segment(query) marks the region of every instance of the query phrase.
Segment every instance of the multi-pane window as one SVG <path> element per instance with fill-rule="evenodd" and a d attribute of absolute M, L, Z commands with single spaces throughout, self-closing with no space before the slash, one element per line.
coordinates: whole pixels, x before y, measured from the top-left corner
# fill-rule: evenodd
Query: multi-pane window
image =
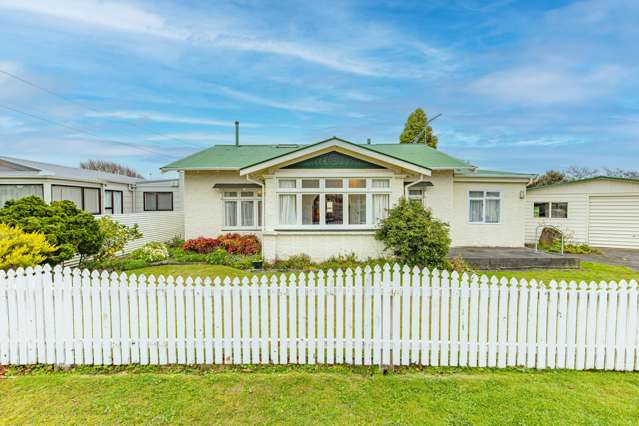
<path fill-rule="evenodd" d="M 110 214 L 123 214 L 123 191 L 105 190 L 105 196 L 104 207 L 105 213 Z"/>
<path fill-rule="evenodd" d="M 61 201 L 66 200 L 74 202 L 77 207 L 95 215 L 100 213 L 100 189 L 94 188 L 74 186 L 52 185 L 52 201 Z"/>
<path fill-rule="evenodd" d="M 262 204 L 260 191 L 246 190 L 240 190 L 236 191 L 226 191 L 223 193 L 224 211 L 224 228 L 237 228 L 254 229 L 262 226 Z"/>
<path fill-rule="evenodd" d="M 5 202 L 11 200 L 16 200 L 24 197 L 31 196 L 36 196 L 43 200 L 43 185 L 39 184 L 0 184 L 0 209 L 4 206 Z"/>
<path fill-rule="evenodd" d="M 568 202 L 535 202 L 533 206 L 533 216 L 536 218 L 553 218 L 564 219 L 568 218 Z"/>
<path fill-rule="evenodd" d="M 469 191 L 469 223 L 484 223 L 493 224 L 500 223 L 501 215 L 501 193 L 497 191 Z"/>
<path fill-rule="evenodd" d="M 173 211 L 173 192 L 143 192 L 144 211 Z"/>
<path fill-rule="evenodd" d="M 279 226 L 306 227 L 323 227 L 327 229 L 338 228 L 364 228 L 373 226 L 380 220 L 386 217 L 390 204 L 390 179 L 386 178 L 282 178 L 277 181 L 278 195 L 278 222 Z"/>

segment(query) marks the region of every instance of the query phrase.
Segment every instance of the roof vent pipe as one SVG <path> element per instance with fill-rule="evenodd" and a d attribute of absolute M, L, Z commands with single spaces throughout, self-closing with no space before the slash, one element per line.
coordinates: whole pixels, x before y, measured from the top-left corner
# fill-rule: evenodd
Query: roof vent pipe
<path fill-rule="evenodd" d="M 235 121 L 235 146 L 238 147 L 239 147 L 239 121 Z"/>

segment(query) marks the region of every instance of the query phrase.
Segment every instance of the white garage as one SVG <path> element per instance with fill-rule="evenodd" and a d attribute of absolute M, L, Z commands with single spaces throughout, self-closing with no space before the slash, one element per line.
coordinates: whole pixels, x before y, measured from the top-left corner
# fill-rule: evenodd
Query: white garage
<path fill-rule="evenodd" d="M 535 243 L 541 229 L 546 226 L 555 226 L 563 231 L 568 241 L 574 243 L 586 243 L 594 246 L 639 249 L 639 180 L 609 177 L 596 177 L 581 180 L 527 189 L 526 236 L 526 243 Z"/>
<path fill-rule="evenodd" d="M 598 196 L 590 196 L 588 232 L 590 245 L 604 247 L 639 248 L 639 195 L 617 196 Z"/>

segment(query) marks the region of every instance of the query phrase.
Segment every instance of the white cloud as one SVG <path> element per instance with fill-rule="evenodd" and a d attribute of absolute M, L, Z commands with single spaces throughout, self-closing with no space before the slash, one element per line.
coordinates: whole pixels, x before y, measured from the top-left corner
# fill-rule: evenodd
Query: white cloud
<path fill-rule="evenodd" d="M 215 85 L 213 86 L 222 94 L 228 97 L 244 102 L 280 109 L 305 112 L 327 112 L 333 109 L 335 105 L 331 103 L 315 99 L 304 99 L 288 100 L 284 101 L 280 100 L 275 100 L 261 96 L 237 90 L 225 86 Z"/>
<path fill-rule="evenodd" d="M 195 117 L 188 117 L 156 112 L 144 111 L 118 110 L 120 111 L 96 112 L 90 112 L 84 115 L 90 117 L 109 118 L 125 120 L 132 120 L 149 121 L 165 123 L 173 123 L 197 125 L 226 127 L 227 126 L 234 126 L 234 122 L 230 120 L 220 120 Z M 243 123 L 242 125 L 246 127 L 257 127 L 257 125 L 252 123 Z"/>
<path fill-rule="evenodd" d="M 49 16 L 58 19 L 75 21 L 88 26 L 97 26 L 107 29 L 152 35 L 174 39 L 183 39 L 188 36 L 188 32 L 168 27 L 165 18 L 128 4 L 110 1 L 88 0 L 49 0 L 45 1 L 33 0 L 0 0 L 0 8 Z"/>
<path fill-rule="evenodd" d="M 565 70 L 560 67 L 528 66 L 514 68 L 489 74 L 473 82 L 470 87 L 473 92 L 502 101 L 530 105 L 542 105 L 564 103 L 578 103 L 604 95 L 617 86 L 625 74 L 624 69 L 612 65 L 599 67 L 590 71 Z"/>

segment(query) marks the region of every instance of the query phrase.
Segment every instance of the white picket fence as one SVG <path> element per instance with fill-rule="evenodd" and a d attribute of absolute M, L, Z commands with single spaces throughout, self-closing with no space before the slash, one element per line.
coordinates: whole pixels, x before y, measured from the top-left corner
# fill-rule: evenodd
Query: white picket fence
<path fill-rule="evenodd" d="M 0 271 L 0 364 L 93 364 L 100 365 L 141 364 L 325 364 L 507 367 L 639 370 L 637 312 L 638 295 L 636 282 L 584 283 L 542 283 L 472 276 L 387 265 L 382 268 L 266 276 L 230 280 L 141 276 L 45 267 Z"/>

